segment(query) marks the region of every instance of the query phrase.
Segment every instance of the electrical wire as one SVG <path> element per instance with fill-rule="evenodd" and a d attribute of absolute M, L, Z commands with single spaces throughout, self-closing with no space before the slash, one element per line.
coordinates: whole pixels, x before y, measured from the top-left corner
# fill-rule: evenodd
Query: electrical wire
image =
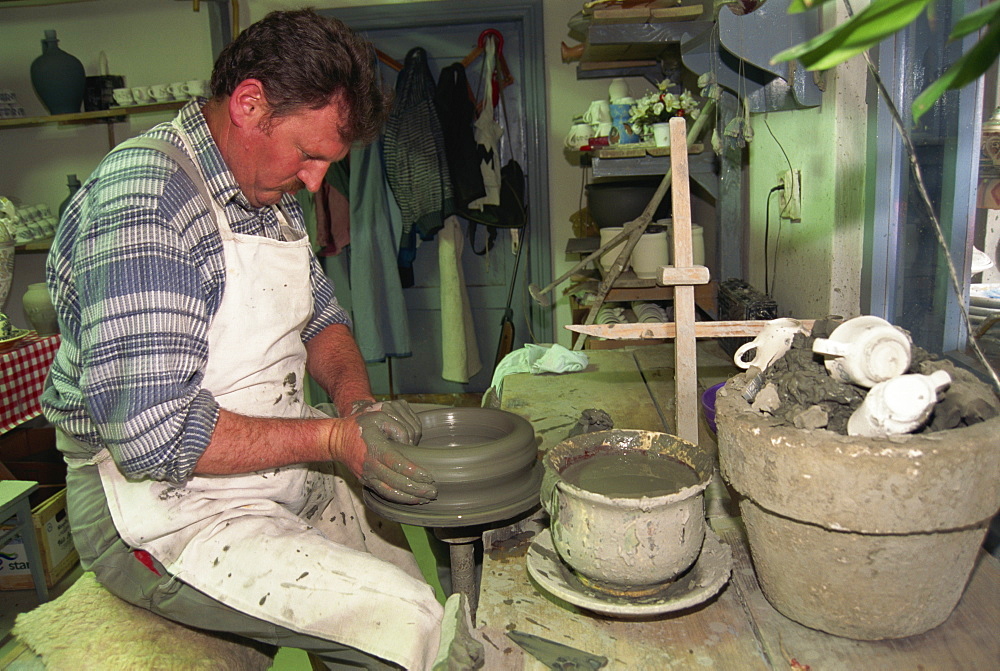
<path fill-rule="evenodd" d="M 786 188 L 782 185 L 776 185 L 769 190 L 766 200 L 765 227 L 763 251 L 764 261 L 764 290 L 767 295 L 772 295 L 771 287 L 769 289 L 769 266 L 768 255 L 769 233 L 769 218 L 771 197 L 775 192 Z M 775 275 L 776 273 L 776 264 L 775 266 Z M 775 254 L 775 262 L 777 255 Z"/>
<path fill-rule="evenodd" d="M 793 168 L 788 155 L 783 146 L 777 138 L 769 125 L 767 117 L 769 115 L 764 114 L 762 118 L 764 124 L 767 129 L 784 156 L 790 172 Z"/>

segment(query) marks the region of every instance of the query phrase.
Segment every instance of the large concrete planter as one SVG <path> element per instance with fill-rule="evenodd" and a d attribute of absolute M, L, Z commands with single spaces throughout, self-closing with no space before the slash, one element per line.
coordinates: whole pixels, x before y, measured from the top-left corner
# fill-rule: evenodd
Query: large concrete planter
<path fill-rule="evenodd" d="M 823 430 L 798 430 L 753 411 L 740 395 L 745 375 L 731 379 L 717 397 L 718 442 L 721 473 L 746 500 L 740 501 L 754 565 L 763 593 L 780 613 L 809 627 L 850 638 L 870 640 L 904 637 L 922 633 L 944 622 L 957 604 L 972 570 L 990 520 L 1000 506 L 1000 418 L 961 429 L 928 434 L 876 439 L 850 437 Z"/>

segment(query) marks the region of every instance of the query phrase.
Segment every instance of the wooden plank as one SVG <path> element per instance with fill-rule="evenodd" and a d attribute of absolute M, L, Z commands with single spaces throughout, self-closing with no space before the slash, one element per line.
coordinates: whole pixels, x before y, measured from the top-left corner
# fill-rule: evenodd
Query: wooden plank
<path fill-rule="evenodd" d="M 659 8 L 655 7 L 650 9 L 650 22 L 665 21 L 683 21 L 694 20 L 700 17 L 704 11 L 703 5 L 694 5 L 692 6 L 666 7 Z"/>
<path fill-rule="evenodd" d="M 593 13 L 593 24 L 598 25 L 607 25 L 625 23 L 641 23 L 653 21 L 685 21 L 697 19 L 701 16 L 704 10 L 703 6 L 699 5 L 651 8 L 647 6 L 626 8 L 620 7 L 594 8 Z"/>
<path fill-rule="evenodd" d="M 566 325 L 568 330 L 593 336 L 614 339 L 650 339 L 675 338 L 677 333 L 676 324 L 672 322 L 663 323 L 640 323 L 597 325 Z M 770 320 L 749 320 L 747 321 L 697 321 L 694 326 L 696 338 L 743 337 L 754 337 L 768 324 Z M 798 320 L 810 330 L 816 320 Z"/>
<path fill-rule="evenodd" d="M 879 641 L 857 641 L 830 635 L 801 625 L 783 616 L 771 606 L 762 593 L 753 571 L 751 558 L 742 524 L 733 519 L 728 527 L 720 528 L 712 521 L 734 552 L 734 572 L 731 584 L 752 617 L 766 656 L 776 669 L 788 667 L 792 659 L 813 669 L 996 669 L 1000 658 L 1000 638 L 997 633 L 1000 622 L 1000 562 L 990 555 L 982 554 L 957 608 L 945 623 L 927 633 L 902 639 Z"/>
<path fill-rule="evenodd" d="M 710 280 L 710 273 L 708 268 L 703 266 L 678 267 L 672 266 L 665 266 L 660 268 L 660 275 L 659 284 L 675 286 L 680 285 L 686 285 L 690 286 L 707 284 Z"/>
<path fill-rule="evenodd" d="M 649 145 L 638 144 L 636 145 L 618 145 L 598 148 L 589 150 L 590 155 L 601 159 L 632 158 L 644 156 L 654 156 L 658 157 L 671 155 L 671 147 L 657 147 Z M 704 143 L 695 143 L 689 146 L 688 154 L 701 154 L 704 150 Z"/>
<path fill-rule="evenodd" d="M 107 121 L 126 115 L 150 112 L 171 111 L 179 109 L 189 101 L 182 100 L 121 107 L 114 107 L 108 110 L 103 110 L 73 113 L 44 116 L 11 118 L 0 120 L 0 128 L 12 128 L 36 126 L 52 124 L 71 124 Z"/>
<path fill-rule="evenodd" d="M 617 428 L 642 428 L 663 431 L 665 427 L 656 407 L 649 399 L 643 377 L 630 350 L 588 350 L 589 365 L 585 370 L 575 373 L 534 375 L 523 373 L 507 376 L 503 383 L 501 408 L 519 414 L 533 424 L 540 450 L 545 450 L 566 438 L 584 410 L 594 408 L 607 411 Z"/>
<path fill-rule="evenodd" d="M 640 60 L 611 60 L 613 61 L 581 60 L 577 68 L 582 71 L 591 72 L 603 70 L 617 70 L 625 68 L 638 68 L 659 66 L 659 62 L 654 59 L 644 59 Z M 583 58 L 595 58 L 594 53 L 586 53 Z"/>
<path fill-rule="evenodd" d="M 676 332 L 675 337 L 676 435 L 685 440 L 697 444 L 698 439 L 697 356 L 696 346 L 694 286 L 677 285 L 675 289 L 674 310 Z M 672 227 L 674 264 L 680 268 L 693 266 L 693 257 L 691 233 L 691 216 L 688 156 L 686 152 L 671 153 L 671 164 L 673 220 Z M 673 118 L 670 122 L 671 146 L 686 146 L 687 126 L 684 118 Z"/>
<path fill-rule="evenodd" d="M 534 535 L 548 523 L 543 518 L 512 532 L 505 529 L 489 530 L 484 535 L 483 577 L 477 620 L 487 638 L 487 645 L 493 645 L 498 652 L 486 671 L 541 670 L 548 668 L 524 653 L 503 634 L 513 628 L 609 658 L 607 669 L 678 669 L 709 668 L 753 671 L 769 669 L 758 650 L 750 623 L 734 591 L 728 586 L 705 604 L 680 612 L 657 615 L 644 619 L 618 619 L 589 613 L 546 593 L 527 573 L 525 555 Z"/>

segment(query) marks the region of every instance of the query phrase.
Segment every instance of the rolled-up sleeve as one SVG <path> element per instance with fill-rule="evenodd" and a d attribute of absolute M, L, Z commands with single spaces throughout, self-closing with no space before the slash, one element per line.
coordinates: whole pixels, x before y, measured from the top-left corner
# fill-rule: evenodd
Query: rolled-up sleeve
<path fill-rule="evenodd" d="M 208 210 L 173 162 L 161 155 L 146 159 L 145 183 L 164 181 L 164 198 L 143 197 L 148 187 L 124 176 L 130 171 L 115 171 L 115 154 L 106 169 L 113 176 L 100 181 L 77 207 L 88 211 L 60 235 L 73 236 L 73 244 L 63 247 L 58 237 L 48 266 L 64 321 L 63 344 L 57 356 L 43 400 L 48 418 L 81 440 L 106 446 L 126 477 L 182 482 L 189 478 L 196 463 L 209 444 L 219 412 L 214 396 L 201 386 L 208 354 L 208 331 L 214 300 L 209 279 L 213 263 L 205 263 L 219 239 L 195 233 L 207 226 Z"/>

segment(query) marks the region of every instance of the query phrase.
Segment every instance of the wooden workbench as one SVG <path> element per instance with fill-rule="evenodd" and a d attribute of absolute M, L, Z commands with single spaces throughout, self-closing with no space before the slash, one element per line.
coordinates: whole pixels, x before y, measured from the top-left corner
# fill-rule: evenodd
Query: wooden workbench
<path fill-rule="evenodd" d="M 707 512 L 712 529 L 732 548 L 734 565 L 731 581 L 710 601 L 685 611 L 630 621 L 592 614 L 547 594 L 527 573 L 525 556 L 532 539 L 548 522 L 540 512 L 512 526 L 491 530 L 484 535 L 484 558 L 477 621 L 491 644 L 499 651 L 487 669 L 546 669 L 503 634 L 513 628 L 609 658 L 608 669 L 676 669 L 709 668 L 728 670 L 809 669 L 813 671 L 871 669 L 983 669 L 1000 667 L 1000 562 L 984 553 L 956 610 L 944 624 L 926 634 L 892 641 L 864 642 L 836 637 L 801 626 L 772 609 L 757 584 L 742 525 L 728 490 L 717 482 L 707 493 Z M 532 421 L 543 451 L 562 440 L 585 408 L 600 408 L 608 411 L 618 428 L 663 429 L 673 410 L 672 346 L 668 344 L 641 348 L 587 351 L 591 364 L 581 373 L 558 375 L 516 375 L 505 378 L 501 406 Z M 736 373 L 727 355 L 712 341 L 698 342 L 699 387 L 703 389 Z M 700 444 L 714 453 L 715 445 L 711 433 L 703 424 Z"/>

